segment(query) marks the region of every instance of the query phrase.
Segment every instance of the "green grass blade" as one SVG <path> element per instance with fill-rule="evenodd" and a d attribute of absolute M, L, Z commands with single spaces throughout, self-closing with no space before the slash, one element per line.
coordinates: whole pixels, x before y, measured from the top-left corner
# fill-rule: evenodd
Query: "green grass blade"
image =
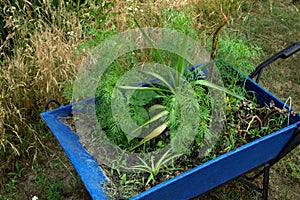
<path fill-rule="evenodd" d="M 118 88 L 126 90 L 143 90 L 145 91 L 150 90 L 157 91 L 166 92 L 170 92 L 170 90 L 160 88 L 154 87 L 144 87 L 128 86 L 118 86 Z"/>
<path fill-rule="evenodd" d="M 148 135 L 142 140 L 139 143 L 139 144 L 132 148 L 131 148 L 130 152 L 131 151 L 136 148 L 140 146 L 146 142 L 158 136 L 162 133 L 164 132 L 164 131 L 167 127 L 168 123 L 166 122 L 162 124 L 155 129 Z"/>
<path fill-rule="evenodd" d="M 164 61 L 161 56 L 156 47 L 151 40 L 151 39 L 144 31 L 139 24 L 135 18 L 134 17 L 134 21 L 136 25 L 137 25 L 139 29 L 142 33 L 143 35 L 149 43 L 153 49 L 155 55 L 158 60 L 162 65 L 166 66 L 165 62 Z"/>
<path fill-rule="evenodd" d="M 143 72 L 150 75 L 156 78 L 164 83 L 170 90 L 174 95 L 175 93 L 175 92 L 173 88 L 167 81 L 167 79 L 166 81 L 163 77 L 156 73 L 150 72 Z"/>
<path fill-rule="evenodd" d="M 178 55 L 178 59 L 176 67 L 176 69 L 179 74 L 179 75 L 183 75 L 184 70 L 185 56 L 186 58 L 187 43 L 188 39 L 187 35 L 185 35 L 184 40 L 182 45 L 181 54 L 183 56 Z"/>
<path fill-rule="evenodd" d="M 200 85 L 212 88 L 213 89 L 215 89 L 226 93 L 227 94 L 228 94 L 238 99 L 242 100 L 245 98 L 241 96 L 232 92 L 225 88 L 217 85 L 209 81 L 203 80 L 198 80 L 196 81 L 192 84 L 199 85 Z"/>
<path fill-rule="evenodd" d="M 158 166 L 160 166 L 160 168 L 164 166 L 171 160 L 182 155 L 183 154 L 177 154 L 170 156 L 170 148 L 159 160 L 157 163 Z"/>
<path fill-rule="evenodd" d="M 153 112 L 154 111 L 159 109 L 163 109 L 166 110 L 166 107 L 160 104 L 156 104 L 152 106 L 149 108 L 149 113 Z"/>
<path fill-rule="evenodd" d="M 134 133 L 142 128 L 155 121 L 167 115 L 168 113 L 168 111 L 166 110 L 163 111 L 154 116 L 149 120 L 142 125 L 135 129 L 133 132 Z"/>

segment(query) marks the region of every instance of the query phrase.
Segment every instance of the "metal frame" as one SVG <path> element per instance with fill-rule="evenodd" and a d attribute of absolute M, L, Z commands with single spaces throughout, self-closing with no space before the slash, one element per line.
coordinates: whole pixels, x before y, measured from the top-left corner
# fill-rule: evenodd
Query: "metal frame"
<path fill-rule="evenodd" d="M 278 155 L 272 160 L 263 165 L 263 169 L 251 177 L 247 177 L 246 175 L 243 175 L 237 179 L 239 181 L 245 185 L 262 194 L 262 199 L 264 200 L 268 200 L 269 182 L 270 177 L 269 176 L 271 167 L 279 161 L 291 151 L 300 144 L 300 123 L 296 128 L 293 134 L 293 135 L 289 141 L 284 147 Z M 254 184 L 253 181 L 254 180 L 261 176 L 262 174 L 263 176 L 263 187 L 261 188 Z"/>
<path fill-rule="evenodd" d="M 269 182 L 269 175 L 271 167 L 291 151 L 300 144 L 300 125 L 298 125 L 295 130 L 292 137 L 291 138 L 278 155 L 272 160 L 263 165 L 263 169 L 255 175 L 251 177 L 246 177 L 248 176 L 244 175 L 238 178 L 239 181 L 258 192 L 262 193 L 262 198 L 263 200 L 267 200 L 268 198 Z M 275 54 L 271 57 L 259 65 L 254 72 L 253 72 L 248 76 L 252 79 L 256 76 L 257 76 L 256 81 L 258 83 L 260 79 L 261 74 L 264 68 L 271 64 L 273 62 L 280 58 L 285 59 L 289 57 L 294 54 L 300 50 L 300 42 L 296 42 Z M 263 173 L 263 188 L 260 188 L 252 182 L 255 179 L 262 175 Z"/>

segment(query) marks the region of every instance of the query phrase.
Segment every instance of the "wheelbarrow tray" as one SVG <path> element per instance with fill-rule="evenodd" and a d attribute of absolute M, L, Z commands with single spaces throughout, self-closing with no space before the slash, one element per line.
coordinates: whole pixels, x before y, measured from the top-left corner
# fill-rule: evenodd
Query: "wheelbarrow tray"
<path fill-rule="evenodd" d="M 296 129 L 300 122 L 300 115 L 290 116 L 290 125 L 229 152 L 217 157 L 179 175 L 171 179 L 157 185 L 148 190 L 141 193 L 130 199 L 144 199 L 159 200 L 157 199 L 172 200 L 189 199 L 200 195 L 226 182 L 244 174 L 276 158 L 293 138 Z M 62 147 L 78 173 L 86 188 L 90 195 L 94 199 L 108 199 L 101 186 L 106 183 L 106 178 L 97 161 L 88 153 L 80 142 L 77 134 L 67 125 L 60 119 L 72 115 L 72 106 L 76 104 L 81 104 L 88 108 L 89 103 L 94 103 L 94 99 L 87 99 L 82 101 L 64 106 L 60 106 L 59 108 L 41 113 L 42 117 Z M 283 102 L 247 76 L 245 78 L 245 88 L 249 91 L 254 92 L 259 104 L 269 103 L 272 99 L 277 107 L 282 108 L 285 106 Z M 230 70 L 234 73 L 235 70 Z"/>

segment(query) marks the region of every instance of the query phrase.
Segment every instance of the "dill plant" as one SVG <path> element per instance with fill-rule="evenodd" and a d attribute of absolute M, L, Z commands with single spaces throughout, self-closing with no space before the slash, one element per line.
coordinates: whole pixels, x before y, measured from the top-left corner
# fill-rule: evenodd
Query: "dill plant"
<path fill-rule="evenodd" d="M 239 145 L 263 135 L 260 134 L 268 128 L 265 128 L 260 131 L 253 129 L 246 131 L 249 136 L 245 137 L 236 133 L 236 123 L 238 124 L 236 113 L 238 107 L 242 104 L 246 98 L 255 101 L 247 92 L 243 87 L 243 83 L 236 85 L 236 83 L 244 79 L 242 73 L 232 73 L 227 69 L 236 70 L 229 67 L 228 69 L 229 64 L 220 59 L 215 60 L 216 64 L 222 75 L 222 78 L 225 83 L 226 87 L 221 87 L 204 79 L 205 75 L 202 71 L 201 67 L 193 71 L 189 71 L 189 64 L 183 57 L 156 50 L 154 44 L 152 49 L 146 53 L 139 51 L 133 53 L 139 57 L 132 60 L 131 55 L 126 55 L 114 63 L 112 68 L 109 68 L 99 84 L 97 96 L 99 104 L 98 109 L 99 120 L 101 125 L 109 139 L 125 151 L 132 151 L 140 153 L 146 153 L 161 149 L 173 141 L 176 137 L 180 123 L 182 109 L 177 98 L 174 90 L 179 82 L 179 77 L 185 77 L 185 79 L 192 87 L 196 95 L 196 101 L 199 107 L 199 125 L 193 141 L 189 150 L 184 153 L 188 163 L 183 164 L 183 169 L 186 170 L 202 162 L 209 160 L 235 148 Z M 147 131 L 142 133 L 143 139 L 134 138 L 128 139 L 118 123 L 114 119 L 110 105 L 110 101 L 113 96 L 113 91 L 118 81 L 125 73 L 125 71 L 138 66 L 145 61 L 149 62 L 153 61 L 162 63 L 165 66 L 170 66 L 177 72 L 179 76 L 167 76 L 153 72 L 142 71 L 149 77 L 155 78 L 159 82 L 165 84 L 159 85 L 144 78 L 144 85 L 133 86 L 133 85 L 118 86 L 116 87 L 124 92 L 134 90 L 133 95 L 129 98 L 130 115 L 132 119 L 138 126 L 134 131 L 135 136 L 139 136 L 139 130 L 144 129 Z M 210 126 L 212 111 L 212 100 L 209 92 L 209 88 L 221 91 L 227 94 L 226 101 L 226 116 L 224 134 L 219 136 L 217 144 L 206 151 L 200 162 L 199 158 L 201 153 L 198 149 L 206 145 L 204 142 L 204 138 L 210 135 Z M 130 169 L 139 170 L 147 174 L 147 181 L 144 181 L 145 186 L 149 184 L 153 186 L 157 183 L 157 176 L 165 170 L 165 163 L 171 161 L 174 170 L 181 167 L 184 160 L 181 159 L 177 162 L 169 159 L 166 152 L 158 162 L 152 159 L 146 160 L 139 158 L 140 162 Z M 242 56 L 245 59 L 252 55 L 258 50 L 249 48 L 241 42 L 237 44 L 235 41 L 226 41 L 230 46 L 222 45 L 220 49 L 220 55 L 228 49 L 229 53 L 233 48 L 237 52 L 245 50 L 246 54 Z M 246 71 L 250 71 L 254 69 L 254 65 L 250 63 L 237 61 L 233 64 L 240 64 Z M 157 122 L 158 126 L 151 130 L 149 127 L 153 121 Z M 186 48 L 185 40 L 182 45 L 183 56 Z M 147 35 L 143 32 L 144 36 L 150 44 L 151 42 Z M 194 162 L 192 158 L 195 154 L 198 162 Z M 239 45 L 240 48 L 235 49 L 234 45 Z M 175 159 L 182 154 L 175 154 Z M 213 63 L 207 63 L 204 67 Z M 183 102 L 188 105 L 189 101 Z M 232 61 L 237 58 L 231 58 Z M 121 177 L 124 179 L 124 173 Z M 138 178 L 141 175 L 136 174 Z M 242 125 L 242 129 L 246 125 Z"/>

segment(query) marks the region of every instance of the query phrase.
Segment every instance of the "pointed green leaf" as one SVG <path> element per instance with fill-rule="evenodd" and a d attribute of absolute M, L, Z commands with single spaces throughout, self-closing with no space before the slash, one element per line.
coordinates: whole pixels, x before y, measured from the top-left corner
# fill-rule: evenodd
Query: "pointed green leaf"
<path fill-rule="evenodd" d="M 142 125 L 138 127 L 138 128 L 133 131 L 133 133 L 137 131 L 151 123 L 167 115 L 168 113 L 168 111 L 166 110 L 163 111 L 154 116 L 149 120 Z"/>
<path fill-rule="evenodd" d="M 160 104 L 156 104 L 152 106 L 149 108 L 149 113 L 155 112 L 154 111 L 159 109 L 162 110 L 166 110 L 166 107 Z"/>
<path fill-rule="evenodd" d="M 134 147 L 129 151 L 131 151 L 136 148 L 140 146 L 146 142 L 160 135 L 167 127 L 167 122 L 166 122 L 162 124 L 155 129 L 148 135 L 142 140 L 139 143 L 139 144 Z"/>
<path fill-rule="evenodd" d="M 183 56 L 179 56 L 178 54 L 178 59 L 176 67 L 177 72 L 178 70 L 179 75 L 183 75 L 184 69 L 184 65 L 186 56 L 187 44 L 188 40 L 188 36 L 186 35 L 185 35 L 181 50 L 181 55 Z"/>
<path fill-rule="evenodd" d="M 140 143 L 144 143 L 158 136 L 162 133 L 163 133 L 163 131 L 167 128 L 167 124 L 166 122 L 164 123 L 155 129 L 141 141 L 140 142 Z"/>
<path fill-rule="evenodd" d="M 135 22 L 139 29 L 142 33 L 143 35 L 149 43 L 151 45 L 153 52 L 154 50 L 155 55 L 159 62 L 161 62 L 162 65 L 166 66 L 165 62 L 164 61 L 161 56 L 161 55 L 158 51 L 156 47 L 151 40 L 151 39 L 144 31 L 140 26 L 136 19 L 134 17 L 134 22 Z"/>
<path fill-rule="evenodd" d="M 118 88 L 126 90 L 139 90 L 144 91 L 142 90 L 146 91 L 149 90 L 147 91 L 152 91 L 150 90 L 155 91 L 170 92 L 169 90 L 155 87 L 144 87 L 128 86 L 118 86 Z"/>
<path fill-rule="evenodd" d="M 243 100 L 245 98 L 239 95 L 234 93 L 227 89 L 217 85 L 211 82 L 204 80 L 198 80 L 193 83 L 193 84 L 197 85 L 201 85 L 209 87 L 217 90 L 222 91 L 236 98 Z"/>
<path fill-rule="evenodd" d="M 144 71 L 144 73 L 148 74 L 158 79 L 164 83 L 170 90 L 174 95 L 175 93 L 175 92 L 173 88 L 168 82 L 168 81 L 158 74 L 156 73 Z"/>

